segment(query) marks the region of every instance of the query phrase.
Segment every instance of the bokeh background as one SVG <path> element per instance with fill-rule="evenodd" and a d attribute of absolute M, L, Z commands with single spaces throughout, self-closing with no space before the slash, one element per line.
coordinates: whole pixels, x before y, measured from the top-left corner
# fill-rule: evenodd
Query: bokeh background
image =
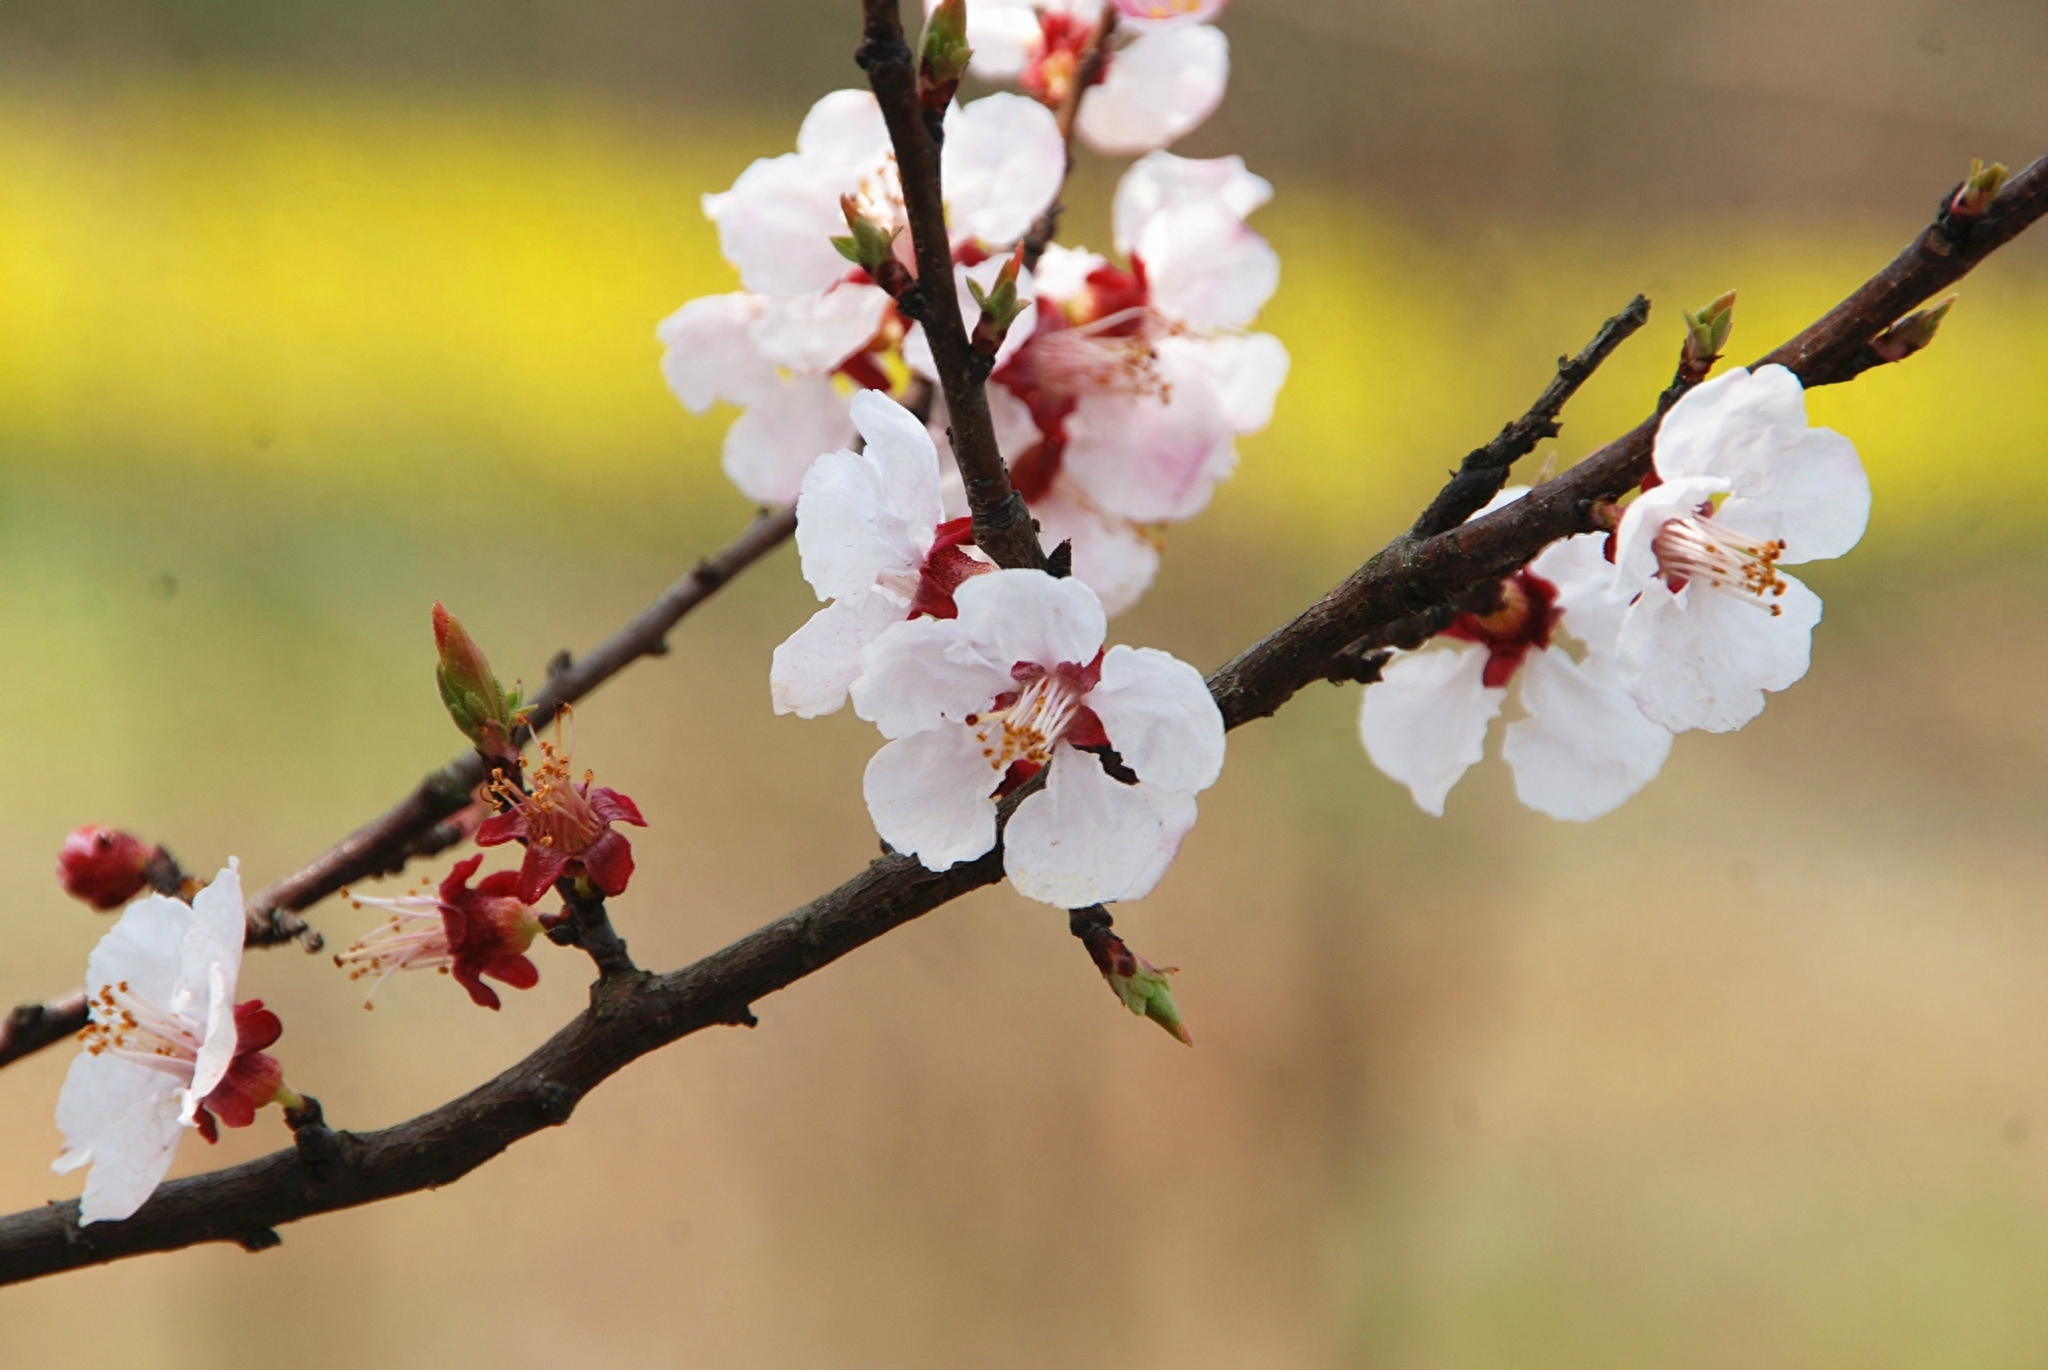
<path fill-rule="evenodd" d="M 2042 817 L 2048 798 L 2048 239 L 2036 236 L 1974 275 L 1933 351 L 1811 402 L 1862 447 L 1878 493 L 1870 538 L 1809 578 L 1828 599 L 1811 675 L 1738 736 L 1681 738 L 1662 777 L 1617 816 L 1580 828 L 1520 810 L 1497 759 L 1473 770 L 1435 821 L 1369 767 L 1355 740 L 1356 690 L 1320 687 L 1232 738 L 1230 765 L 1169 879 L 1118 924 L 1178 978 L 1194 1052 L 1121 1011 L 1054 913 L 994 890 L 950 906 L 762 1005 L 759 1030 L 706 1033 L 635 1065 L 549 1131 L 450 1189 L 290 1227 L 279 1251 L 191 1250 L 0 1291 L 0 1364 L 778 1367 L 2038 1367 L 2048 1333 L 2048 945 Z M 660 386 L 652 325 L 692 295 L 733 288 L 696 198 L 787 143 L 811 98 L 855 80 L 851 0 L 669 5 L 632 0 L 10 0 L 0 13 L 0 677 L 9 725 L 0 813 L 0 1001 L 67 989 L 104 924 L 63 899 L 46 872 L 72 825 L 112 821 L 164 840 L 196 870 L 235 854 L 258 884 L 295 867 L 454 751 L 430 685 L 429 602 L 460 611 L 509 675 L 600 638 L 749 516 L 715 470 L 725 415 L 691 419 Z M 1203 520 L 1174 532 L 1158 588 L 1113 631 L 1214 667 L 1357 564 L 1637 289 L 1657 314 L 1567 414 L 1566 462 L 1635 421 L 1670 371 L 1680 309 L 1740 287 L 1735 356 L 1760 354 L 1865 277 L 1910 236 L 1975 153 L 2020 164 L 2048 147 L 2048 12 L 2032 0 L 1240 0 L 1224 17 L 1238 65 L 1225 109 L 1180 152 L 1242 151 L 1279 189 L 1258 220 L 1286 263 L 1266 322 L 1296 358 L 1277 416 Z M 646 809 L 640 879 L 615 912 L 643 962 L 676 966 L 837 883 L 874 852 L 858 780 L 875 738 L 857 719 L 774 719 L 766 656 L 811 605 L 786 549 L 725 592 L 579 714 L 578 757 Z M 542 986 L 488 1015 L 426 976 L 390 982 L 371 1015 L 324 957 L 252 955 L 244 983 L 284 1012 L 289 1075 L 352 1128 L 395 1123 L 503 1069 L 580 1006 L 585 965 L 544 946 Z M 65 1048 L 0 1073 L 0 1210 L 77 1192 L 48 1173 Z M 1085 161 L 1066 238 L 1100 243 L 1116 166 Z M 282 1145 L 276 1115 L 180 1158 L 183 1173 Z M 340 946 L 373 920 L 330 903 L 314 919 Z"/>

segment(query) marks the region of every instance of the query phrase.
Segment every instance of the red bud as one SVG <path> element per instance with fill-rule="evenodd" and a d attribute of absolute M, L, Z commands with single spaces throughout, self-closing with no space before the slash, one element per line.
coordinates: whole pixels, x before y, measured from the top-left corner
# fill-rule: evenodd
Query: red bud
<path fill-rule="evenodd" d="M 157 849 L 128 833 L 96 824 L 78 828 L 67 837 L 61 850 L 56 872 L 59 882 L 68 893 L 102 912 L 123 906 L 148 884 L 148 873 Z"/>

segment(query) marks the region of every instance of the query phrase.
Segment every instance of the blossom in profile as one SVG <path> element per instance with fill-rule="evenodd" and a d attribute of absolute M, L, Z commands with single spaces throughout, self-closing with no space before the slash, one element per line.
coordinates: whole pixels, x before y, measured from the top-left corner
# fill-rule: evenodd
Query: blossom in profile
<path fill-rule="evenodd" d="M 1872 503 L 1869 483 L 1852 442 L 1837 432 L 1808 426 L 1801 381 L 1785 367 L 1772 365 L 1751 372 L 1739 367 L 1690 391 L 1665 415 L 1656 438 L 1654 478 L 1626 510 L 1615 538 L 1615 584 L 1633 603 L 1618 633 L 1622 678 L 1647 715 L 1673 731 L 1738 729 L 1762 712 L 1765 693 L 1785 689 L 1807 673 L 1811 634 L 1823 614 L 1820 598 L 1781 568 L 1844 555 L 1861 539 Z"/>
<path fill-rule="evenodd" d="M 432 895 L 421 893 L 391 898 L 345 894 L 357 907 L 370 906 L 390 911 L 391 920 L 334 957 L 335 964 L 347 970 L 352 980 L 374 977 L 366 1007 L 388 976 L 403 970 L 433 970 L 452 975 L 477 1005 L 497 1011 L 502 1003 L 495 990 L 481 982 L 484 976 L 521 990 L 538 984 L 539 971 L 525 953 L 544 928 L 540 915 L 518 895 L 523 883 L 519 872 L 499 871 L 484 878 L 472 889 L 469 882 L 484 860 L 480 853 L 456 864 Z"/>
<path fill-rule="evenodd" d="M 232 860 L 190 903 L 156 893 L 130 905 L 88 957 L 87 986 L 90 1020 L 59 1097 L 56 1120 L 66 1143 L 52 1169 L 61 1174 L 91 1166 L 81 1202 L 81 1224 L 124 1219 L 138 1210 L 166 1174 L 186 1128 L 214 1139 L 217 1122 L 247 1127 L 257 1108 L 268 1103 L 297 1104 L 274 1059 L 263 1053 L 282 1031 L 276 1017 L 255 1000 L 237 1006 L 234 997 L 243 948 L 244 908 L 237 863 Z"/>
<path fill-rule="evenodd" d="M 1222 718 L 1198 671 L 1163 652 L 1120 645 L 1104 651 L 1105 618 L 1099 599 L 1085 583 L 1032 570 L 1002 569 L 969 579 L 956 590 L 957 617 L 907 619 L 870 644 L 851 694 L 855 711 L 890 739 L 867 767 L 863 788 L 882 839 L 935 872 L 984 855 L 996 844 L 996 801 L 1046 771 L 1045 787 L 1024 799 L 1004 830 L 1004 869 L 1017 890 L 1031 898 L 1068 908 L 1141 897 L 1160 880 L 1197 815 L 1195 796 L 1219 776 L 1225 750 Z"/>
<path fill-rule="evenodd" d="M 917 418 L 885 396 L 866 391 L 853 397 L 851 413 L 864 441 L 862 451 L 840 450 L 818 458 L 806 475 L 798 501 L 796 538 L 804 576 L 825 606 L 775 650 L 770 668 L 771 693 L 775 711 L 813 718 L 844 706 L 848 687 L 860 675 L 863 650 L 893 624 L 914 616 L 955 617 L 954 592 L 966 578 L 994 568 L 965 544 L 971 536 L 971 519 L 942 520 L 938 458 L 932 439 Z"/>
<path fill-rule="evenodd" d="M 1112 615 L 1137 601 L 1157 573 L 1161 528 L 1199 513 L 1237 462 L 1236 438 L 1265 427 L 1288 369 L 1288 353 L 1274 336 L 1246 331 L 1278 284 L 1278 256 L 1245 219 L 1271 196 L 1271 186 L 1235 157 L 1195 160 L 1160 152 L 1139 160 L 1123 176 L 1114 203 L 1115 244 L 1126 266 L 1082 249 L 1050 246 L 1040 259 L 1035 283 L 1038 311 L 1029 341 L 999 364 L 988 392 L 1000 447 L 1048 545 L 1072 541 L 1074 574 L 1095 589 Z M 949 513 L 966 507 L 956 479 L 947 486 Z M 943 409 L 934 412 L 933 429 L 943 432 Z"/>
<path fill-rule="evenodd" d="M 664 377 L 684 407 L 701 414 L 722 399 L 743 409 L 725 436 L 722 465 L 744 495 L 762 504 L 787 505 L 797 498 L 804 473 L 819 454 L 847 447 L 853 437 L 848 398 L 857 389 L 890 390 L 904 379 L 903 348 L 912 329 L 868 271 L 851 265 L 832 242 L 846 232 L 848 207 L 879 234 L 892 235 L 897 258 L 915 272 L 901 188 L 885 123 L 870 91 L 845 89 L 819 99 L 802 123 L 795 152 L 754 162 L 727 192 L 704 196 L 704 211 L 717 225 L 724 256 L 741 272 L 742 292 L 693 299 L 658 327 Z M 1053 114 L 1024 96 L 999 94 L 949 109 L 941 163 L 950 235 L 965 267 L 1015 243 L 1056 195 L 1064 177 L 1064 149 Z"/>
<path fill-rule="evenodd" d="M 1615 642 L 1627 605 L 1614 591 L 1612 568 L 1604 558 L 1604 534 L 1553 542 L 1529 566 L 1498 583 L 1490 610 L 1463 613 L 1425 649 L 1397 654 L 1363 694 L 1360 735 L 1375 766 L 1405 786 L 1423 811 L 1441 817 L 1448 793 L 1471 765 L 1482 759 L 1487 731 L 1517 683 L 1523 715 L 1507 724 L 1502 749 L 1523 804 L 1558 819 L 1586 822 L 1612 811 L 1656 776 L 1669 752 L 1672 734 L 1645 716 L 1620 681 Z M 1527 492 L 1512 487 L 1481 512 L 1490 512 Z M 1584 659 L 1569 653 L 1560 635 L 1576 640 Z"/>
<path fill-rule="evenodd" d="M 1200 126 L 1219 105 L 1227 87 L 1230 65 L 1228 39 L 1208 22 L 1224 7 L 1218 0 L 1116 0 L 1119 23 L 1096 83 L 1082 94 L 1075 129 L 1084 142 L 1107 155 L 1134 155 L 1165 147 Z M 1095 0 L 978 0 L 968 6 L 967 38 L 973 52 L 970 70 L 985 81 L 1013 81 L 1047 106 L 1059 108 L 1070 98 L 1087 53 L 1096 46 L 1103 5 Z"/>
<path fill-rule="evenodd" d="M 647 826 L 633 799 L 611 788 L 593 786 L 594 775 L 586 769 L 580 781 L 573 779 L 567 733 L 558 726 L 556 739 L 537 741 L 542 763 L 527 774 L 528 789 L 522 790 L 500 773 L 491 785 L 494 797 L 507 807 L 479 825 L 474 841 L 483 848 L 521 840 L 526 849 L 517 884 L 507 890 L 528 906 L 538 903 L 562 876 L 585 877 L 608 897 L 624 893 L 635 867 L 629 840 L 611 826 L 616 823 Z"/>

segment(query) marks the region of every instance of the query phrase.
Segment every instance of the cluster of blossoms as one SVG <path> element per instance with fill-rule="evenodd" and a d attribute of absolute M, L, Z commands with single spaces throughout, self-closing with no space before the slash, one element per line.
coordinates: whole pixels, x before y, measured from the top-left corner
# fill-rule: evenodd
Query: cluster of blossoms
<path fill-rule="evenodd" d="M 1753 373 L 1738 367 L 1691 390 L 1668 411 L 1656 436 L 1653 473 L 1623 511 L 1614 534 L 1578 536 L 1553 545 L 1498 587 L 1489 612 L 1461 614 L 1435 643 L 1395 657 L 1365 693 L 1359 727 L 1369 756 L 1428 812 L 1441 815 L 1448 791 L 1482 753 L 1486 733 L 1518 674 L 1524 716 L 1507 725 L 1503 748 L 1523 803 L 1560 819 L 1588 820 L 1610 812 L 1657 775 L 1676 732 L 1737 730 L 1762 712 L 1765 693 L 1785 689 L 1805 675 L 1822 602 L 1783 567 L 1842 556 L 1860 540 L 1869 517 L 1871 490 L 1853 444 L 1837 432 L 1808 426 L 1802 386 L 1790 371 L 1772 364 Z M 1481 513 L 1520 497 L 1511 489 Z M 1576 642 L 1580 655 L 1569 654 L 1560 636 Z"/>

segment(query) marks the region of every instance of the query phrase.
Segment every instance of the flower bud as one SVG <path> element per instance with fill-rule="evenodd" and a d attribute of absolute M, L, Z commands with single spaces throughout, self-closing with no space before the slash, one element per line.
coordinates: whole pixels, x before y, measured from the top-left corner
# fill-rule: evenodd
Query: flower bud
<path fill-rule="evenodd" d="M 1896 321 L 1873 339 L 1870 344 L 1871 350 L 1885 362 L 1898 362 L 1928 346 L 1933 340 L 1944 318 L 1958 298 L 1954 293 L 1933 306 L 1908 315 Z"/>
<path fill-rule="evenodd" d="M 920 102 L 926 110 L 942 115 L 952 100 L 971 59 L 972 51 L 966 43 L 966 0 L 942 0 L 930 15 L 920 46 L 919 89 Z"/>
<path fill-rule="evenodd" d="M 1979 159 L 1973 158 L 1970 174 L 1951 199 L 1945 210 L 1945 216 L 1951 226 L 1965 227 L 1983 217 L 2009 177 L 2009 170 L 2000 162 L 1987 166 Z"/>
<path fill-rule="evenodd" d="M 1730 290 L 1698 310 L 1684 312 L 1687 330 L 1679 374 L 1689 383 L 1696 383 L 1705 377 L 1719 358 L 1732 331 L 1732 310 L 1737 298 L 1736 292 Z"/>
<path fill-rule="evenodd" d="M 1010 328 L 1025 306 L 1019 298 L 1017 285 L 1025 248 L 1020 244 L 1002 267 L 992 287 L 986 291 L 969 276 L 967 283 L 969 291 L 982 312 L 972 334 L 971 343 L 975 351 L 992 358 L 1000 351 Z"/>
<path fill-rule="evenodd" d="M 505 691 L 491 669 L 486 656 L 454 616 L 437 600 L 431 614 L 438 656 L 436 676 L 442 700 L 455 724 L 485 756 L 510 759 L 518 755 L 510 739 L 519 722 L 519 691 Z"/>
<path fill-rule="evenodd" d="M 158 849 L 127 832 L 96 825 L 85 825 L 70 833 L 61 849 L 56 874 L 66 892 L 102 912 L 121 907 L 148 885 L 150 869 Z"/>
<path fill-rule="evenodd" d="M 1152 1020 L 1183 1044 L 1193 1046 L 1191 1037 L 1182 1019 L 1166 978 L 1177 972 L 1177 967 L 1156 968 L 1132 951 L 1122 938 L 1111 930 L 1109 914 L 1099 906 L 1070 912 L 1070 930 L 1080 938 L 1106 982 L 1133 1014 Z"/>

